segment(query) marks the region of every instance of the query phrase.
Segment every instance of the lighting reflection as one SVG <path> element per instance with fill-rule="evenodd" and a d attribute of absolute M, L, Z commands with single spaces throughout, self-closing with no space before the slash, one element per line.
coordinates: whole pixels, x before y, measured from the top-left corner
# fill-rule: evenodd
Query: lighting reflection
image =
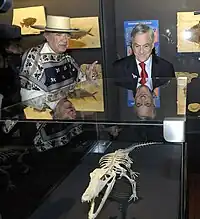
<path fill-rule="evenodd" d="M 168 44 L 174 44 L 175 43 L 173 39 L 172 40 L 172 36 L 173 38 L 171 30 L 169 28 L 165 29 L 163 34 L 160 35 L 162 36 L 167 40 Z"/>
<path fill-rule="evenodd" d="M 183 32 L 183 38 L 186 40 L 190 39 L 192 36 L 192 35 L 191 31 L 187 30 L 186 30 L 184 31 Z"/>

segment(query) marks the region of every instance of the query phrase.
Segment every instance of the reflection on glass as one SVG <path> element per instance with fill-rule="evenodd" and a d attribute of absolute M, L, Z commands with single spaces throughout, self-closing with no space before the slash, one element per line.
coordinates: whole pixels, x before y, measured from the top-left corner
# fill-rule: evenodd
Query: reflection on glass
<path fill-rule="evenodd" d="M 185 115 L 186 113 L 186 100 L 187 84 L 187 77 L 178 77 L 177 82 L 177 115 Z"/>
<path fill-rule="evenodd" d="M 41 97 L 32 99 L 27 102 L 23 102 L 2 109 L 2 120 L 16 120 L 20 121 L 25 120 L 48 120 L 48 122 L 54 121 L 53 120 L 70 122 L 73 120 L 81 122 L 104 121 L 112 123 L 117 121 L 132 122 L 139 119 L 146 119 L 161 120 L 168 116 L 184 115 L 184 110 L 186 95 L 186 87 L 190 80 L 180 74 L 177 79 L 167 78 L 147 78 L 145 85 L 141 84 L 141 78 L 137 78 L 124 80 L 122 78 L 119 83 L 112 79 L 104 79 L 107 83 L 115 85 L 111 89 L 115 88 L 117 93 L 108 98 L 108 104 L 105 112 L 98 112 L 94 110 L 87 110 L 84 105 L 78 109 L 72 100 L 66 97 L 60 100 L 54 110 L 47 110 L 49 109 L 40 110 L 27 106 L 30 102 L 38 102 Z M 80 101 L 84 104 L 84 101 L 89 104 L 86 97 L 83 101 L 81 97 L 76 97 L 76 103 Z M 101 96 L 96 100 L 94 98 L 98 105 L 98 101 L 102 102 L 105 97 Z M 112 118 L 106 115 L 107 111 L 112 111 Z M 116 107 L 112 106 L 115 101 Z"/>
<path fill-rule="evenodd" d="M 167 40 L 168 44 L 174 44 L 175 43 L 172 37 L 173 37 L 171 30 L 167 28 L 168 29 L 165 29 L 163 34 L 160 35 L 162 36 Z"/>
<path fill-rule="evenodd" d="M 56 106 L 56 107 L 53 114 L 53 118 L 56 119 L 75 119 L 76 117 L 76 111 L 73 105 L 67 98 L 64 98 L 60 100 Z"/>
<path fill-rule="evenodd" d="M 135 100 L 135 111 L 137 115 L 140 119 L 154 119 L 156 115 L 155 106 L 153 98 L 153 93 L 149 88 L 148 86 L 142 85 L 136 89 Z"/>

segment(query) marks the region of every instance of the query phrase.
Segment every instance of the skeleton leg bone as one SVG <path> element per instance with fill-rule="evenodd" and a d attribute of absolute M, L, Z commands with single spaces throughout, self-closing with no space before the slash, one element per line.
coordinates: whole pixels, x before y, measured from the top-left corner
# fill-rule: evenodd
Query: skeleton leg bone
<path fill-rule="evenodd" d="M 129 203 L 133 198 L 134 200 L 134 201 L 138 199 L 136 191 L 136 184 L 135 180 L 130 178 L 125 174 L 123 175 L 126 179 L 127 178 L 131 185 L 132 190 L 132 194 L 129 199 Z"/>
<path fill-rule="evenodd" d="M 134 201 L 138 199 L 136 191 L 136 183 L 133 179 L 132 190 L 133 194 L 130 196 L 129 201 L 130 202 L 133 198 L 134 200 Z"/>
<path fill-rule="evenodd" d="M 140 175 L 140 173 L 132 171 L 133 170 L 129 169 L 130 174 L 132 179 L 134 179 Z"/>

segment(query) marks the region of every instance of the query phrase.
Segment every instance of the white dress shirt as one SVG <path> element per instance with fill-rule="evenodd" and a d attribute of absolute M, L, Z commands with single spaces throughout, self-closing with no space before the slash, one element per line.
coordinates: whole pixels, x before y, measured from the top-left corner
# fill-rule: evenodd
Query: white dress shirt
<path fill-rule="evenodd" d="M 149 87 L 150 90 L 153 90 L 152 77 L 152 56 L 150 56 L 148 60 L 144 62 L 145 64 L 145 69 L 148 75 L 147 82 L 144 84 Z M 142 63 L 136 59 L 137 66 L 139 74 L 139 76 L 140 76 L 142 69 L 139 64 Z M 140 81 L 140 77 L 137 84 L 137 89 L 140 85 L 141 87 Z"/>

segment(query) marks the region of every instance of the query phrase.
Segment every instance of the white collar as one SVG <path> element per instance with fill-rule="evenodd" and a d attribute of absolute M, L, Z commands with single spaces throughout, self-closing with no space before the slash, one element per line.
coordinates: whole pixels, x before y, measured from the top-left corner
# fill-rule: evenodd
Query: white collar
<path fill-rule="evenodd" d="M 43 45 L 42 51 L 41 49 L 40 53 L 42 54 L 47 53 L 51 53 L 56 54 L 53 50 L 49 45 L 47 42 Z"/>
<path fill-rule="evenodd" d="M 152 55 L 143 63 L 147 64 L 145 65 L 148 66 L 152 63 Z M 136 62 L 138 66 L 141 62 L 136 59 Z"/>

